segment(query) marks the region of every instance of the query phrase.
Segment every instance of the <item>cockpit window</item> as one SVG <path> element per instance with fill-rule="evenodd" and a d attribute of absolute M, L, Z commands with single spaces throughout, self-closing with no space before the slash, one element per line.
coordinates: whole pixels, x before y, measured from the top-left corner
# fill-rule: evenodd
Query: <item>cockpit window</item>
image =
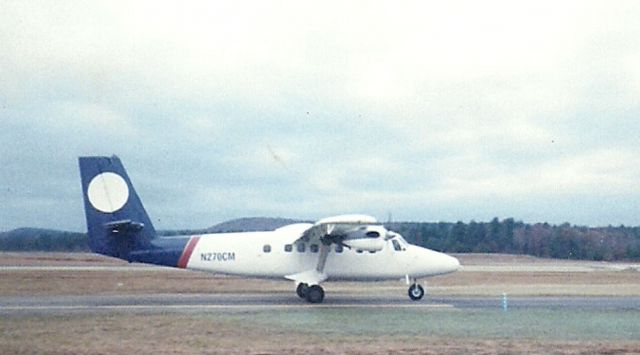
<path fill-rule="evenodd" d="M 391 239 L 393 246 L 394 250 L 398 251 L 402 251 L 406 250 L 409 244 L 406 241 L 401 235 L 397 234 L 396 235 L 396 236 Z"/>

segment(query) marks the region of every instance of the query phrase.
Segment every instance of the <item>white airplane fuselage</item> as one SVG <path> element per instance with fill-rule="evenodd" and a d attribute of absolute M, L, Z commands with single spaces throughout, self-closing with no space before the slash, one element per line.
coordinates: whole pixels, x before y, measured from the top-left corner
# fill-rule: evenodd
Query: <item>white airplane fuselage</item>
<path fill-rule="evenodd" d="M 319 245 L 306 241 L 303 248 L 296 244 L 288 244 L 291 239 L 295 239 L 312 226 L 311 224 L 295 224 L 268 232 L 256 232 L 212 234 L 190 237 L 199 239 L 188 258 L 185 268 L 209 272 L 260 278 L 281 278 L 301 271 L 315 268 L 318 261 Z M 324 271 L 330 280 L 372 281 L 398 279 L 406 277 L 420 278 L 449 273 L 455 271 L 459 266 L 457 259 L 445 254 L 410 244 L 402 241 L 400 250 L 396 250 L 389 239 L 382 250 L 374 252 L 354 249 L 342 248 L 342 252 L 336 252 L 336 246 L 331 246 Z"/>
<path fill-rule="evenodd" d="M 297 295 L 311 303 L 322 303 L 325 293 L 320 284 L 327 280 L 373 281 L 404 278 L 408 282 L 413 281 L 407 292 L 411 300 L 419 300 L 426 294 L 417 279 L 453 272 L 459 268 L 459 260 L 445 254 L 407 243 L 401 235 L 387 229 L 374 218 L 366 215 L 341 215 L 324 218 L 314 223 L 298 223 L 279 228 L 273 231 L 211 234 L 190 236 L 162 237 L 158 235 L 119 158 L 113 157 L 80 157 L 79 162 L 90 249 L 94 252 L 135 262 L 249 277 L 287 279 L 295 282 Z"/>

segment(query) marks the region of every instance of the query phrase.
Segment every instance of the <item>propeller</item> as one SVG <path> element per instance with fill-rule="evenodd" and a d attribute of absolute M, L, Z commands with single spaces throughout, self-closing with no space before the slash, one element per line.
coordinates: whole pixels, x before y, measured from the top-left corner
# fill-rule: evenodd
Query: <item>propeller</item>
<path fill-rule="evenodd" d="M 346 248 L 351 249 L 351 247 L 343 242 L 346 237 L 345 235 L 339 235 L 325 234 L 324 236 L 320 238 L 323 244 L 327 245 L 336 244 Z"/>

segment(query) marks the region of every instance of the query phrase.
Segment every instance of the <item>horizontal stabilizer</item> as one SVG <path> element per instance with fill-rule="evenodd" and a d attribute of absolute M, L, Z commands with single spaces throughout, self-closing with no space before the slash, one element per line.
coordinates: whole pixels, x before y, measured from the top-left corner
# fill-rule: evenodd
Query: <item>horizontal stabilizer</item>
<path fill-rule="evenodd" d="M 143 223 L 133 221 L 129 219 L 124 219 L 126 220 L 122 220 L 104 223 L 103 226 L 112 233 L 124 233 L 137 232 L 145 228 Z"/>

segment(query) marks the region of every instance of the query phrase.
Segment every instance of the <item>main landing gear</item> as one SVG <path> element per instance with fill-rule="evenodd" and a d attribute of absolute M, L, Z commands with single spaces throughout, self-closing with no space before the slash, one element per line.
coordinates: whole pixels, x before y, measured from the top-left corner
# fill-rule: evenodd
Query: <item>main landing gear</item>
<path fill-rule="evenodd" d="M 424 288 L 414 280 L 414 283 L 409 287 L 408 292 L 408 296 L 409 296 L 411 300 L 416 301 L 421 300 L 423 297 L 425 293 Z"/>
<path fill-rule="evenodd" d="M 310 286 L 305 283 L 299 283 L 296 289 L 296 292 L 299 297 L 306 300 L 310 303 L 322 303 L 324 299 L 324 292 L 323 288 L 319 285 L 314 285 Z M 416 301 L 420 300 L 425 296 L 425 291 L 422 285 L 418 284 L 416 280 L 412 283 L 408 289 L 408 295 L 411 300 Z"/>
<path fill-rule="evenodd" d="M 299 297 L 306 300 L 310 303 L 322 303 L 324 296 L 324 291 L 322 287 L 318 285 L 314 285 L 310 286 L 305 283 L 299 283 L 296 289 L 296 292 Z"/>

